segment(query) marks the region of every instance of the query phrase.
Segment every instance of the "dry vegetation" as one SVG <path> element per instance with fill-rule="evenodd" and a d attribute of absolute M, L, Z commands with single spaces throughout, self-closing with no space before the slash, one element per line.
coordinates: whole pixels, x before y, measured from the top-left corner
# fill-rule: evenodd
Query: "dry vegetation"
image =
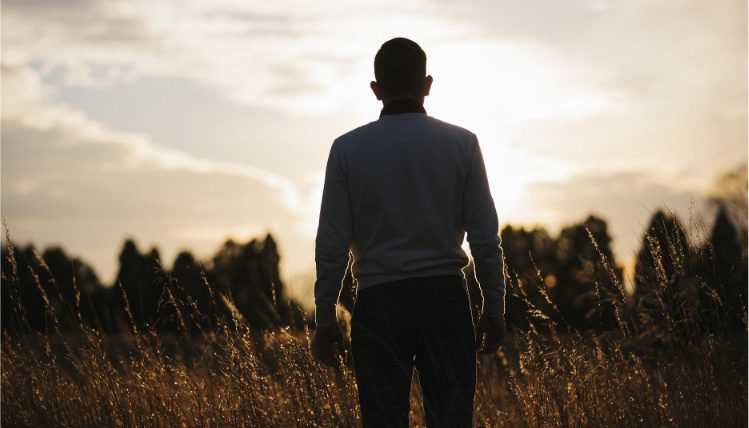
<path fill-rule="evenodd" d="M 124 335 L 106 336 L 82 325 L 75 334 L 4 335 L 2 343 L 2 426 L 143 427 L 230 427 L 359 426 L 359 417 L 356 390 L 350 365 L 338 370 L 323 367 L 312 358 L 309 348 L 311 331 L 254 331 L 237 315 L 198 335 L 159 335 L 152 331 L 136 330 Z M 580 333 L 555 325 L 541 314 L 529 314 L 532 321 L 528 330 L 513 329 L 499 354 L 480 357 L 474 425 L 491 427 L 622 426 L 734 427 L 747 425 L 747 365 L 746 330 L 732 333 L 724 328 L 707 328 L 703 321 L 695 320 L 688 326 L 680 316 L 686 309 L 663 303 L 669 294 L 656 292 L 651 295 L 663 312 L 649 323 L 631 323 L 620 318 L 618 330 L 601 333 Z M 419 403 L 419 391 L 412 390 L 412 426 L 423 426 L 423 411 Z M 47 315 L 54 320 L 59 311 L 49 306 Z"/>

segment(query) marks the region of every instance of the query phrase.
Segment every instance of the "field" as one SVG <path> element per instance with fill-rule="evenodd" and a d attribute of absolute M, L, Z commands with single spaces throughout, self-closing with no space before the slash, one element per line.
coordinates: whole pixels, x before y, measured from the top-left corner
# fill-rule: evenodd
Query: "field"
<path fill-rule="evenodd" d="M 255 330 L 235 311 L 232 317 L 196 333 L 169 334 L 137 328 L 115 335 L 106 335 L 81 323 L 72 332 L 53 329 L 46 333 L 4 334 L 2 342 L 2 426 L 7 427 L 248 427 L 355 427 L 360 424 L 354 375 L 349 364 L 339 369 L 325 368 L 312 357 L 309 344 L 314 333 L 307 328 Z M 682 315 L 693 313 L 683 298 L 665 291 L 673 285 L 664 283 L 649 296 L 660 312 L 626 316 L 624 307 L 616 312 L 617 328 L 582 332 L 559 325 L 539 311 L 529 311 L 527 327 L 511 327 L 506 342 L 498 354 L 479 357 L 474 423 L 476 427 L 589 427 L 612 426 L 734 427 L 747 425 L 747 344 L 745 308 L 742 329 L 726 328 L 718 297 L 708 303 L 715 311 L 690 318 Z M 412 426 L 423 426 L 424 418 L 417 387 L 412 390 Z M 59 324 L 60 308 L 51 303 L 45 308 L 53 326 Z M 517 276 L 509 275 L 509 288 L 520 289 Z"/>

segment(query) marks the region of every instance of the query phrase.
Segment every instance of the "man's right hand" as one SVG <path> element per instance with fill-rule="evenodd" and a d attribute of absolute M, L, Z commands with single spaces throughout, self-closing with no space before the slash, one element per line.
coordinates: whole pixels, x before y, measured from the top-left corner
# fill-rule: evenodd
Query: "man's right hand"
<path fill-rule="evenodd" d="M 484 316 L 482 315 L 479 320 L 477 327 L 476 346 L 480 354 L 492 353 L 498 350 L 502 343 L 505 337 L 506 331 L 505 321 L 503 316 L 493 317 Z"/>
<path fill-rule="evenodd" d="M 338 367 L 343 358 L 345 360 L 345 352 L 343 336 L 340 326 L 337 323 L 329 325 L 317 327 L 312 344 L 312 351 L 314 356 L 324 364 L 331 367 Z"/>

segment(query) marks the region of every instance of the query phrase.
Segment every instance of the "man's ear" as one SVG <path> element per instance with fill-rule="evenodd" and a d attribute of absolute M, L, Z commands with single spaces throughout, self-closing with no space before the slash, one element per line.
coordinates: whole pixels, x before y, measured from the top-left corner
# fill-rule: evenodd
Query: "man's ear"
<path fill-rule="evenodd" d="M 382 100 L 382 94 L 380 89 L 376 81 L 371 81 L 370 86 L 370 87 L 377 99 L 377 100 Z"/>
<path fill-rule="evenodd" d="M 433 82 L 433 78 L 431 75 L 427 75 L 425 79 L 424 91 L 423 95 L 428 97 Z"/>

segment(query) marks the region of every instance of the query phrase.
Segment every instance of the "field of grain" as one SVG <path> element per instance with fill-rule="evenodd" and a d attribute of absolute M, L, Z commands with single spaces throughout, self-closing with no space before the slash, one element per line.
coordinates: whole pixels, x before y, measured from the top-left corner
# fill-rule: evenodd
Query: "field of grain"
<path fill-rule="evenodd" d="M 49 332 L 5 333 L 2 342 L 2 427 L 355 427 L 360 424 L 356 388 L 350 363 L 337 370 L 320 365 L 310 353 L 310 342 L 314 332 L 305 327 L 256 331 L 238 313 L 202 330 L 171 334 L 135 327 L 122 334 L 104 334 L 81 323 L 72 331 L 57 330 L 63 311 L 51 302 L 45 310 L 53 327 Z M 654 299 L 648 314 L 627 311 L 625 298 L 616 314 L 616 328 L 582 332 L 557 323 L 540 311 L 530 309 L 525 327 L 511 326 L 506 342 L 496 355 L 479 356 L 474 425 L 478 427 L 589 427 L 614 426 L 734 427 L 747 425 L 747 344 L 745 308 L 742 329 L 727 328 L 718 293 L 701 293 L 716 298 L 707 305 L 714 312 L 693 312 L 684 296 L 668 292 L 674 285 L 665 281 L 644 298 Z M 411 426 L 425 425 L 418 388 L 413 387 Z M 509 266 L 508 291 L 521 289 Z M 698 288 L 709 284 L 690 271 Z M 705 252 L 700 263 L 711 263 Z M 15 280 L 11 277 L 2 278 L 7 285 Z M 189 314 L 177 312 L 180 320 Z M 12 247 L 9 262 L 14 263 Z"/>

